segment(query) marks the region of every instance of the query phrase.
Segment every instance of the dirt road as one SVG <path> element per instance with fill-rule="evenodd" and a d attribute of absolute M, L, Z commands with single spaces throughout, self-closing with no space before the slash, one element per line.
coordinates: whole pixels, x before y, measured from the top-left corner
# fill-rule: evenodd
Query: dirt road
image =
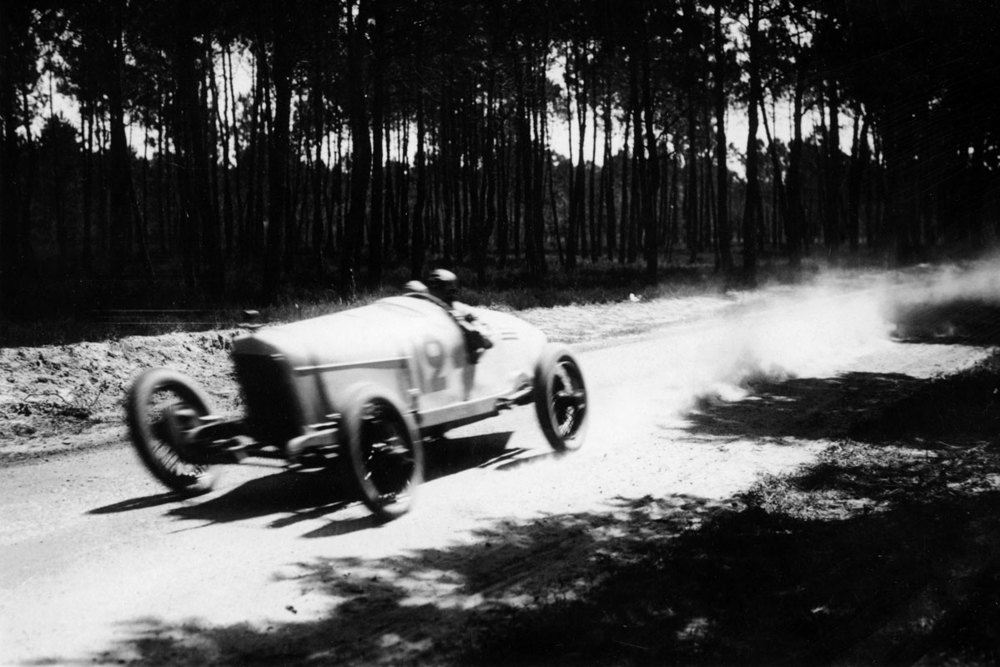
<path fill-rule="evenodd" d="M 762 380 L 825 379 L 860 371 L 920 379 L 956 372 L 987 356 L 989 347 L 948 344 L 909 344 L 892 341 L 882 302 L 868 291 L 786 290 L 770 294 L 766 308 L 741 309 L 663 328 L 647 335 L 582 345 L 579 356 L 592 394 L 588 441 L 580 451 L 559 458 L 548 451 L 531 410 L 524 409 L 452 433 L 428 451 L 428 479 L 410 516 L 377 526 L 361 506 L 345 502 L 322 473 L 289 473 L 274 465 L 228 467 L 216 493 L 184 502 L 170 496 L 142 470 L 117 427 L 99 433 L 109 446 L 4 468 L 0 509 L 0 658 L 3 664 L 201 663 L 274 662 L 450 662 L 476 649 L 493 613 L 576 599 L 602 575 L 604 559 L 615 558 L 615 538 L 637 512 L 677 534 L 696 530 L 764 475 L 783 475 L 815 463 L 822 450 L 845 434 L 845 416 L 830 407 L 845 397 L 834 385 L 791 410 L 762 412 L 750 386 Z M 706 405 L 730 405 L 729 426 L 698 419 Z M 696 636 L 700 617 L 692 616 L 681 629 Z"/>

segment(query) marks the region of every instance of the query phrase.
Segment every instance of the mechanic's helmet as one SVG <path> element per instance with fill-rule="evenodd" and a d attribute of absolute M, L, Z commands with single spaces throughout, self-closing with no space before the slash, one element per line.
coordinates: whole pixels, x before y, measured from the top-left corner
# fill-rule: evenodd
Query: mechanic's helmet
<path fill-rule="evenodd" d="M 458 283 L 457 276 L 451 271 L 444 269 L 435 269 L 429 274 L 425 284 L 432 295 L 437 297 L 450 304 L 457 297 Z"/>

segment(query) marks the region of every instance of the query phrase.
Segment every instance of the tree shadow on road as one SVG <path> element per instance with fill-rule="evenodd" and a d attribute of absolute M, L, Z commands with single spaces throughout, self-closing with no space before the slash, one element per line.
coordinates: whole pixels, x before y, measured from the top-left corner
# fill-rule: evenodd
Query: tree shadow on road
<path fill-rule="evenodd" d="M 898 303 L 891 314 L 896 326 L 895 335 L 898 339 L 908 342 L 993 346 L 1000 345 L 1000 305 L 973 299 L 955 299 L 934 303 Z"/>
<path fill-rule="evenodd" d="M 711 395 L 701 397 L 686 417 L 689 424 L 687 430 L 700 438 L 717 437 L 828 439 L 848 436 L 855 424 L 872 412 L 912 393 L 922 382 L 907 375 L 856 372 L 829 378 L 809 378 L 778 380 L 760 379 L 749 385 L 750 396 L 740 401 L 727 401 Z"/>
<path fill-rule="evenodd" d="M 263 629 L 242 624 L 210 628 L 195 622 L 169 626 L 150 618 L 135 622 L 128 645 L 95 657 L 102 661 L 124 652 L 138 653 L 147 664 L 650 664 L 824 664 L 842 659 L 850 664 L 910 662 L 939 654 L 986 660 L 999 657 L 990 623 L 1000 619 L 991 605 L 999 571 L 990 559 L 996 545 L 980 536 L 996 533 L 1000 494 L 992 491 L 928 503 L 920 500 L 924 490 L 908 472 L 892 479 L 903 491 L 885 507 L 832 517 L 789 514 L 760 504 L 742 503 L 737 508 L 700 499 L 679 497 L 624 499 L 605 513 L 564 514 L 521 525 L 501 524 L 480 533 L 475 544 L 425 551 L 375 562 L 332 558 L 301 564 L 298 580 L 303 589 L 328 596 L 333 609 L 317 621 L 275 622 Z M 828 475 L 824 492 L 842 492 L 837 475 Z M 933 628 L 959 627 L 965 634 L 934 635 Z"/>
<path fill-rule="evenodd" d="M 934 438 L 961 436 L 987 437 L 1000 431 L 1000 355 L 995 354 L 968 372 L 927 381 L 896 373 L 853 372 L 834 377 L 778 380 L 759 379 L 749 384 L 750 396 L 742 401 L 725 401 L 713 396 L 701 397 L 687 417 L 689 431 L 699 437 L 725 437 L 823 439 L 849 438 L 874 442 L 886 439 L 906 439 L 909 435 L 916 442 Z"/>

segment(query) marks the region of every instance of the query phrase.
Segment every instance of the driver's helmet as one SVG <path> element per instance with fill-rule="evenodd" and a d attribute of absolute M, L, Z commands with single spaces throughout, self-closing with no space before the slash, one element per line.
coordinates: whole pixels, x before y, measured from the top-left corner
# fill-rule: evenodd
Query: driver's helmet
<path fill-rule="evenodd" d="M 427 288 L 432 295 L 450 304 L 454 301 L 457 295 L 458 285 L 458 280 L 456 275 L 451 271 L 444 269 L 435 269 L 430 273 L 425 281 Z"/>
<path fill-rule="evenodd" d="M 404 284 L 404 291 L 410 293 L 426 293 L 428 290 L 427 286 L 422 282 L 418 280 L 410 280 Z"/>

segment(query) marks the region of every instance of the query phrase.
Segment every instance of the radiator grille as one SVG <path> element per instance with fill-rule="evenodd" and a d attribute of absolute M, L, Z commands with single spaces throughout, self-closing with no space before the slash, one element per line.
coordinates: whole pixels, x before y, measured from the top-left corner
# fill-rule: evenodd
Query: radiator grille
<path fill-rule="evenodd" d="M 254 437 L 264 444 L 281 445 L 302 432 L 302 421 L 301 412 L 291 384 L 291 379 L 278 360 L 270 356 L 250 354 L 236 354 L 233 360 L 247 410 L 247 418 Z"/>

